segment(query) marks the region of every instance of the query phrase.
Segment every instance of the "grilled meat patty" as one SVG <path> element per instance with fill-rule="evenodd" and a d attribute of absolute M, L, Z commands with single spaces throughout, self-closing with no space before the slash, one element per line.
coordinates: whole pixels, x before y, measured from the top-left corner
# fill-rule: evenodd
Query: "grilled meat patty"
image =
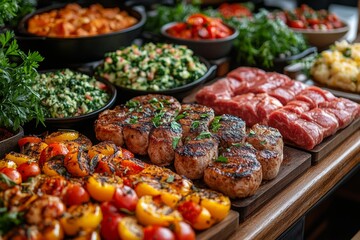
<path fill-rule="evenodd" d="M 211 188 L 221 192 L 232 198 L 242 198 L 254 195 L 261 183 L 262 179 L 262 173 L 261 166 L 256 157 L 256 150 L 250 145 L 246 144 L 241 146 L 232 146 L 229 148 L 223 150 L 218 160 L 213 162 L 205 169 L 204 178 L 205 183 Z"/>
<path fill-rule="evenodd" d="M 255 124 L 249 131 L 246 141 L 251 144 L 258 150 L 257 157 L 261 164 L 262 165 L 263 177 L 264 180 L 270 180 L 276 177 L 279 171 L 281 164 L 283 160 L 283 146 L 284 146 L 282 137 L 280 133 L 277 129 L 263 125 Z"/>
<path fill-rule="evenodd" d="M 225 148 L 237 143 L 244 143 L 246 136 L 246 123 L 241 119 L 235 116 L 227 114 L 224 114 L 220 116 L 216 116 L 211 123 L 209 128 L 210 130 L 219 141 L 220 146 Z"/>

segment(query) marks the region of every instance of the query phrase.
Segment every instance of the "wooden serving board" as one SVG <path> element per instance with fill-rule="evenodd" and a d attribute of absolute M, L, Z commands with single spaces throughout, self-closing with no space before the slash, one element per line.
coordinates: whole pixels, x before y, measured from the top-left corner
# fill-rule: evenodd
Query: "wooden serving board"
<path fill-rule="evenodd" d="M 326 138 L 319 144 L 312 149 L 310 150 L 304 149 L 290 143 L 286 143 L 286 145 L 305 151 L 311 154 L 312 156 L 311 161 L 313 166 L 314 165 L 315 165 L 325 157 L 336 148 L 337 148 L 337 146 L 351 135 L 360 128 L 360 118 L 354 120 L 350 125 L 345 128 L 340 130 L 335 134 Z"/>
<path fill-rule="evenodd" d="M 239 224 L 239 213 L 232 210 L 231 209 L 227 217 L 220 222 L 205 231 L 201 232 L 196 235 L 196 239 L 199 240 L 213 240 L 226 239 L 235 231 Z"/>
<path fill-rule="evenodd" d="M 270 181 L 263 182 L 257 191 L 255 195 L 242 199 L 238 199 L 232 200 L 232 208 L 240 213 L 239 218 L 241 222 L 242 222 L 257 209 L 267 202 L 272 198 L 280 191 L 285 188 L 288 184 L 294 180 L 299 176 L 306 170 L 311 166 L 311 154 L 292 148 L 285 146 L 284 149 L 284 159 L 279 172 L 278 176 L 274 179 Z"/>

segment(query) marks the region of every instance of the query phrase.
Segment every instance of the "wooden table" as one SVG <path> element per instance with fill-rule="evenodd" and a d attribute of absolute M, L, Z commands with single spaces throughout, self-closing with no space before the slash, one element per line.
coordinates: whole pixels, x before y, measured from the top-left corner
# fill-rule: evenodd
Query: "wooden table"
<path fill-rule="evenodd" d="M 251 216 L 238 226 L 236 231 L 229 239 L 276 239 L 299 219 L 312 207 L 360 162 L 360 130 L 358 130 L 341 144 L 332 152 L 315 166 L 311 166 L 305 173 L 288 186 L 269 202 L 259 209 Z"/>

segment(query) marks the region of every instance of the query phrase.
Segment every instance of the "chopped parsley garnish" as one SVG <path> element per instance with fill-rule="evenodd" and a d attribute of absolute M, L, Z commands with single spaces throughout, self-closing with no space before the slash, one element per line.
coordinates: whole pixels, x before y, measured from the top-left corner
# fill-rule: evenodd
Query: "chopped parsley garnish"
<path fill-rule="evenodd" d="M 206 114 L 202 114 L 201 113 L 200 118 L 204 119 L 202 118 L 208 118 L 209 116 L 209 114 L 205 113 Z"/>
<path fill-rule="evenodd" d="M 157 98 L 153 97 L 155 98 L 153 98 L 148 102 L 151 103 L 155 103 L 159 102 Z"/>
<path fill-rule="evenodd" d="M 220 124 L 221 116 L 216 116 L 213 120 L 211 124 L 211 131 L 216 132 L 218 131 L 221 126 Z"/>
<path fill-rule="evenodd" d="M 195 129 L 199 127 L 200 123 L 199 121 L 193 121 L 190 128 L 193 129 Z"/>
<path fill-rule="evenodd" d="M 167 183 L 172 183 L 173 182 L 175 178 L 174 175 L 169 175 L 167 179 L 166 180 Z"/>
<path fill-rule="evenodd" d="M 131 116 L 129 123 L 132 124 L 134 124 L 138 122 L 138 117 L 136 116 Z"/>
<path fill-rule="evenodd" d="M 243 146 L 242 145 L 241 143 L 232 143 L 232 146 L 239 147 Z"/>
<path fill-rule="evenodd" d="M 165 112 L 161 111 L 162 112 L 157 113 L 152 120 L 153 125 L 156 127 L 160 126 L 162 117 L 164 116 Z"/>
<path fill-rule="evenodd" d="M 174 132 L 179 132 L 181 129 L 181 125 L 178 123 L 174 121 L 173 120 L 170 124 L 171 128 Z"/>
<path fill-rule="evenodd" d="M 252 130 L 250 130 L 248 135 L 251 137 L 255 135 L 256 133 Z"/>
<path fill-rule="evenodd" d="M 174 150 L 177 146 L 179 142 L 180 138 L 181 137 L 174 137 L 172 141 L 172 147 Z"/>
<path fill-rule="evenodd" d="M 6 175 L 2 173 L 0 173 L 0 182 L 1 182 L 5 183 L 8 187 L 12 187 L 16 185 L 17 184 L 13 181 Z"/>
<path fill-rule="evenodd" d="M 215 161 L 216 162 L 227 163 L 228 162 L 228 158 L 227 158 L 223 156 L 219 156 Z"/>
<path fill-rule="evenodd" d="M 140 105 L 139 101 L 133 100 L 129 100 L 131 101 L 127 101 L 125 105 L 126 107 L 131 108 L 135 108 Z"/>
<path fill-rule="evenodd" d="M 195 140 L 199 140 L 209 138 L 212 136 L 210 132 L 201 132 L 195 139 Z"/>
<path fill-rule="evenodd" d="M 188 113 L 184 111 L 185 112 L 183 112 L 180 114 L 176 116 L 175 121 L 177 121 L 181 119 L 182 119 L 188 115 Z"/>
<path fill-rule="evenodd" d="M 266 140 L 262 140 L 264 141 L 260 141 L 261 146 L 262 145 L 265 145 L 267 143 Z"/>

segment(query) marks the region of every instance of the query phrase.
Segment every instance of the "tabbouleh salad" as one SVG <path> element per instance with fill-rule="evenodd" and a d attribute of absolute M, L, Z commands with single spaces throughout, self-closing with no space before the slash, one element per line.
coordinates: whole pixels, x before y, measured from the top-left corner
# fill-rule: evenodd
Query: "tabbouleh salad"
<path fill-rule="evenodd" d="M 193 51 L 185 46 L 160 43 L 156 44 L 152 43 L 148 43 L 140 47 L 134 45 L 112 52 L 106 54 L 103 66 L 97 68 L 97 74 L 103 77 L 118 86 L 138 90 L 150 90 L 154 91 L 172 89 L 192 82 L 200 78 L 206 73 L 207 69 L 206 65 L 200 62 L 196 56 L 193 56 Z"/>
<path fill-rule="evenodd" d="M 33 86 L 34 90 L 39 93 L 42 104 L 45 109 L 45 117 L 50 118 L 63 118 L 83 115 L 99 109 L 105 105 L 109 101 L 110 97 L 106 90 L 106 85 L 103 83 L 98 81 L 94 78 L 82 73 L 72 71 L 68 69 L 64 69 L 54 72 L 50 72 L 39 74 L 37 84 Z"/>

